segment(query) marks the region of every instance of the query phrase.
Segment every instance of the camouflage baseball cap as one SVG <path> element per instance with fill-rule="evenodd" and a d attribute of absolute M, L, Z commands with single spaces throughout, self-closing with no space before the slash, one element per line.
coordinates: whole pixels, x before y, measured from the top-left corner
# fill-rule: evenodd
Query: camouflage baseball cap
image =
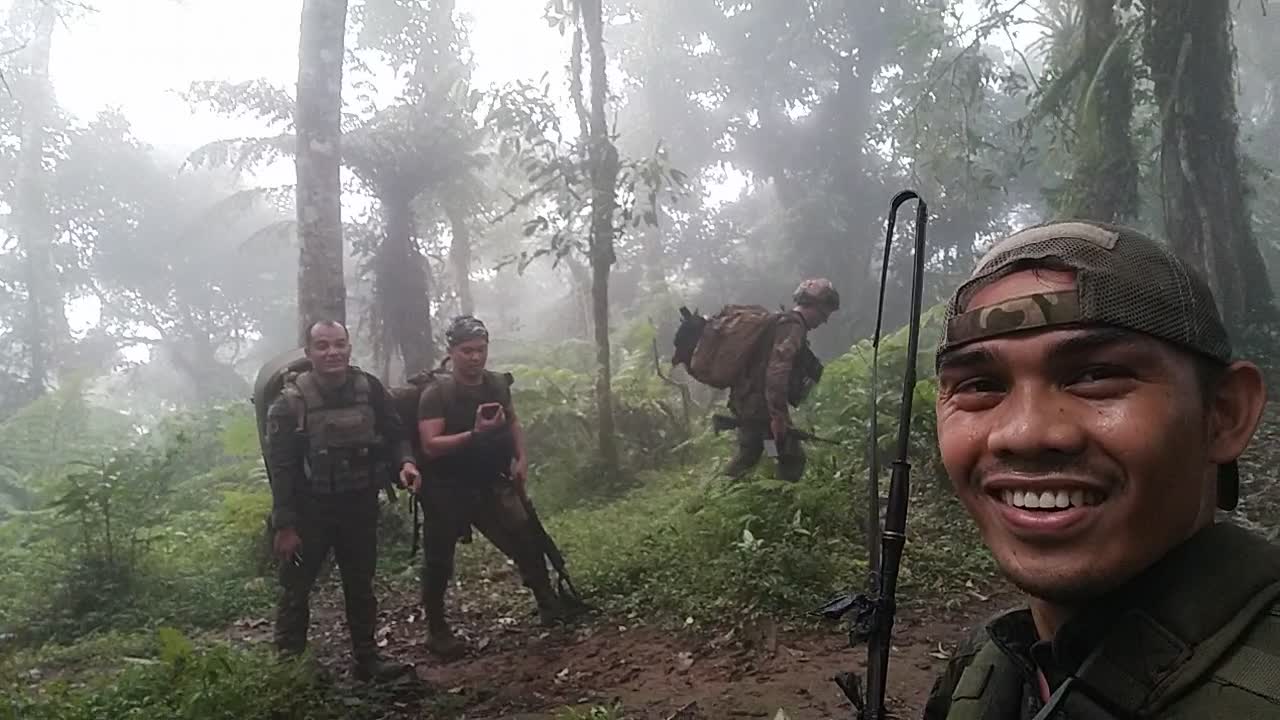
<path fill-rule="evenodd" d="M 451 348 L 470 340 L 478 339 L 489 340 L 489 334 L 483 322 L 471 315 L 464 315 L 453 318 L 446 332 L 446 344 Z"/>
<path fill-rule="evenodd" d="M 944 330 L 936 358 L 962 345 L 996 336 L 1054 326 L 1097 325 L 1117 326 L 1159 338 L 1194 353 L 1222 363 L 1231 362 L 1233 350 L 1210 288 L 1197 271 L 1153 239 L 1131 228 L 1096 222 L 1075 220 L 1048 223 L 1024 229 L 995 244 L 978 264 L 970 279 L 957 289 L 948 303 Z M 1035 268 L 1073 271 L 1076 279 L 1072 290 L 1031 294 L 976 308 L 966 307 L 976 291 L 1014 272 Z M 1219 506 L 1230 511 L 1238 499 L 1238 463 L 1232 462 L 1219 468 Z"/>

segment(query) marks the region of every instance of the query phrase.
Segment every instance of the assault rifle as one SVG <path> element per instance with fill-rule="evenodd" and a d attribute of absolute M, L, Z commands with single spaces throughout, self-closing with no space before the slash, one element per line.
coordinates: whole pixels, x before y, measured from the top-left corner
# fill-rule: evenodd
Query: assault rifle
<path fill-rule="evenodd" d="M 575 611 L 587 611 L 591 609 L 589 605 L 583 601 L 573 584 L 567 572 L 564 556 L 543 525 L 532 503 L 523 491 L 518 491 L 536 540 L 541 547 L 545 556 L 557 574 L 556 590 L 560 600 L 569 609 Z"/>
<path fill-rule="evenodd" d="M 859 678 L 851 673 L 841 673 L 834 680 L 857 710 L 859 720 L 884 720 L 889 716 L 884 706 L 891 637 L 896 605 L 896 587 L 906 536 L 910 467 L 907 456 L 911 421 L 911 408 L 916 378 L 916 363 L 921 310 L 927 205 L 917 193 L 907 189 L 893 198 L 888 219 L 880 286 L 878 311 L 873 343 L 870 443 L 871 447 L 869 528 L 873 534 L 878 525 L 878 477 L 876 364 L 883 315 L 885 287 L 897 212 L 902 204 L 914 198 L 917 202 L 911 308 L 909 319 L 907 357 L 898 430 L 896 459 L 892 463 L 891 480 L 878 561 L 875 552 L 875 543 L 871 542 L 871 575 L 869 592 L 836 598 L 819 611 L 829 619 L 838 620 L 850 612 L 855 612 L 850 634 L 851 645 L 868 642 L 866 698 L 864 702 Z"/>
<path fill-rule="evenodd" d="M 740 421 L 736 418 L 724 415 L 712 415 L 712 422 L 713 432 L 719 433 L 740 428 Z M 787 433 L 796 437 L 801 440 L 836 445 L 842 445 L 840 441 L 819 437 L 807 431 L 794 428 L 789 428 Z"/>

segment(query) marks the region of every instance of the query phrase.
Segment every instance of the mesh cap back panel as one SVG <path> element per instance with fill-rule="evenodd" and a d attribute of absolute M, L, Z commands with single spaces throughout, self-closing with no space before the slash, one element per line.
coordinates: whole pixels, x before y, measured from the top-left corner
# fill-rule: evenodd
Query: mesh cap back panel
<path fill-rule="evenodd" d="M 1075 271 L 1082 321 L 1114 325 L 1149 334 L 1224 361 L 1230 360 L 1230 345 L 1207 284 L 1183 262 L 1150 239 L 1129 229 L 1100 226 L 1119 233 L 1110 249 L 1093 238 L 1050 232 L 1058 226 L 1070 228 L 1074 223 L 1036 227 L 1039 238 L 1024 244 L 1013 243 L 1002 251 L 999 245 L 981 264 L 977 274 L 957 291 L 947 309 L 948 320 L 962 313 L 975 292 L 1001 278 L 1026 267 L 1059 267 Z M 941 351 L 949 348 L 952 341 L 944 335 Z"/>

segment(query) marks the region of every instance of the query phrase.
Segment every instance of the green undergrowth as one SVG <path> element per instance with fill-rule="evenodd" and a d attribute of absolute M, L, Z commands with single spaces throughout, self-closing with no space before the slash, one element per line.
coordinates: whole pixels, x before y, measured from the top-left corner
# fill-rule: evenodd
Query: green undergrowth
<path fill-rule="evenodd" d="M 7 717 L 70 718 L 360 717 L 370 699 L 331 696 L 261 655 L 213 642 L 193 648 L 177 634 L 216 630 L 243 616 L 266 616 L 276 587 L 264 520 L 271 506 L 249 407 L 237 405 L 175 416 L 146 434 L 103 435 L 95 445 L 103 450 L 74 465 L 24 466 L 22 503 L 13 502 L 0 529 L 0 646 Z M 567 557 L 574 581 L 593 604 L 622 617 L 684 629 L 713 629 L 768 617 L 794 624 L 817 621 L 812 612 L 833 596 L 865 585 L 866 461 L 870 355 L 866 342 L 828 365 L 823 381 L 795 418 L 800 426 L 845 443 L 841 448 L 811 444 L 806 478 L 794 484 L 775 481 L 768 458 L 750 477 L 734 482 L 718 474 L 734 447 L 733 436 L 710 433 L 711 394 L 690 384 L 688 395 L 653 371 L 651 330 L 637 324 L 621 346 L 614 384 L 623 478 L 607 483 L 594 466 L 594 407 L 589 374 L 574 366 L 515 366 L 518 412 L 528 431 L 532 465 L 530 489 L 539 511 Z M 913 485 L 906 551 L 899 586 L 899 604 L 944 602 L 990 580 L 992 567 L 967 519 L 941 480 L 933 434 L 933 382 L 923 361 L 913 399 L 911 450 Z M 411 560 L 412 516 L 404 493 L 395 504 L 385 504 L 380 524 L 379 591 L 416 586 L 420 554 Z M 906 336 L 900 332 L 881 344 L 878 445 L 887 469 L 895 439 Z M 458 576 L 462 583 L 502 561 L 478 534 L 474 545 L 459 547 Z"/>
<path fill-rule="evenodd" d="M 763 615 L 799 623 L 813 620 L 811 613 L 828 599 L 865 582 L 867 553 L 859 522 L 863 507 L 847 477 L 820 467 L 811 470 L 804 482 L 791 484 L 769 478 L 767 471 L 737 482 L 715 476 L 715 467 L 707 463 L 687 470 L 652 474 L 641 488 L 608 505 L 562 512 L 550 522 L 552 533 L 565 550 L 575 582 L 612 611 L 654 620 L 714 627 Z M 988 583 L 993 569 L 973 530 L 955 501 L 927 487 L 914 494 L 899 592 L 901 604 L 944 602 L 970 586 Z"/>
<path fill-rule="evenodd" d="M 0 720 L 92 720 L 142 718 L 150 720 L 251 720 L 287 717 L 315 719 L 375 717 L 374 704 L 358 697 L 340 696 L 322 683 L 317 683 L 305 663 L 279 663 L 265 653 L 235 649 L 223 644 L 197 645 L 174 629 L 165 628 L 148 635 L 105 634 L 80 643 L 74 648 L 49 649 L 6 659 L 7 671 L 0 689 Z M 17 673 L 10 669 L 23 665 L 41 668 Z"/>
<path fill-rule="evenodd" d="M 693 460 L 639 473 L 635 490 L 601 505 L 581 504 L 554 515 L 549 524 L 568 556 L 575 581 L 614 611 L 657 620 L 710 627 L 763 615 L 795 622 L 813 621 L 813 611 L 835 595 L 866 586 L 867 437 L 869 430 L 871 346 L 865 341 L 828 365 L 822 382 L 796 417 L 797 424 L 844 445 L 809 444 L 806 477 L 796 484 L 776 480 L 768 457 L 746 478 L 736 482 L 718 474 L 733 448 L 734 438 L 696 429 L 685 445 Z M 912 420 L 908 459 L 913 465 L 907 543 L 899 581 L 899 602 L 903 605 L 944 603 L 992 580 L 995 568 L 967 517 L 946 484 L 936 449 L 932 360 L 927 351 L 916 358 L 919 380 L 912 395 Z M 882 469 L 888 469 L 896 444 L 902 378 L 906 364 L 906 333 L 901 331 L 881 340 L 877 389 L 879 406 L 877 436 Z M 924 316 L 920 347 L 931 348 L 942 316 L 937 308 Z M 881 496 L 888 494 L 888 471 L 881 476 Z"/>

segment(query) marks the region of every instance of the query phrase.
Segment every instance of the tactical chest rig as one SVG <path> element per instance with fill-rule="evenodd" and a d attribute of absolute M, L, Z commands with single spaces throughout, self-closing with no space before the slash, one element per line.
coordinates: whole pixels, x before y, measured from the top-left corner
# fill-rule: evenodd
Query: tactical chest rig
<path fill-rule="evenodd" d="M 349 394 L 351 402 L 346 402 L 347 398 L 326 398 L 315 375 L 310 371 L 300 373 L 282 391 L 290 404 L 298 424 L 296 430 L 306 438 L 307 449 L 304 465 L 310 491 L 320 495 L 357 490 L 380 485 L 378 478 L 386 471 L 378 452 L 385 440 L 377 434 L 375 413 L 370 400 L 370 384 L 366 374 L 353 366 Z"/>

